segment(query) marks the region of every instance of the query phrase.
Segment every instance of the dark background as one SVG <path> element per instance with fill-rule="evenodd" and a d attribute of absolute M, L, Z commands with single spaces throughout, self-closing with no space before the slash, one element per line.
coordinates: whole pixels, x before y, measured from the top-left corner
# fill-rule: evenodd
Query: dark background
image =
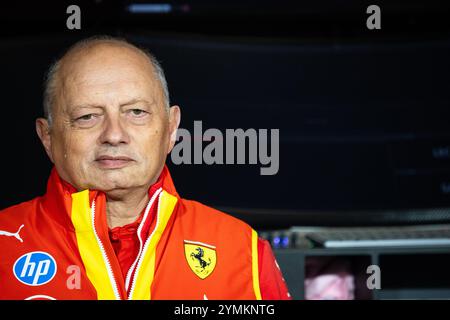
<path fill-rule="evenodd" d="M 280 169 L 276 176 L 260 176 L 260 165 L 174 165 L 168 161 L 177 189 L 182 196 L 198 200 L 244 219 L 259 229 L 304 225 L 369 225 L 450 222 L 450 7 L 447 1 L 267 1 L 185 1 L 154 2 L 171 4 L 173 11 L 165 14 L 132 14 L 126 10 L 131 1 L 120 1 L 113 4 L 102 1 L 44 2 L 3 2 L 0 11 L 0 53 L 2 120 L 2 160 L 1 209 L 43 194 L 51 165 L 35 133 L 34 120 L 42 114 L 42 85 L 45 72 L 51 62 L 76 40 L 95 34 L 106 34 L 123 37 L 150 50 L 161 62 L 167 77 L 172 103 L 182 107 L 181 127 L 192 130 L 194 120 L 203 120 L 203 128 L 280 129 Z M 81 7 L 82 30 L 66 29 L 66 9 L 69 4 L 77 4 Z M 366 9 L 371 3 L 381 6 L 381 30 L 368 30 Z"/>

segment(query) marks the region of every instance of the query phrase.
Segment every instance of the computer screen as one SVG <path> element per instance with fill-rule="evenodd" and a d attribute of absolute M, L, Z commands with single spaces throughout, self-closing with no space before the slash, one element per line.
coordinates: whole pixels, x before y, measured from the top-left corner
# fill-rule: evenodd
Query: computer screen
<path fill-rule="evenodd" d="M 250 164 L 250 139 L 246 139 L 247 157 L 242 165 L 198 163 L 194 165 L 174 164 L 169 157 L 168 162 L 184 196 L 198 199 L 217 207 L 246 216 L 265 214 L 275 216 L 288 215 L 299 223 L 325 224 L 330 223 L 374 222 L 374 214 L 393 213 L 398 216 L 384 217 L 380 223 L 407 221 L 412 217 L 404 210 L 443 208 L 450 206 L 450 173 L 449 80 L 448 76 L 450 47 L 449 39 L 368 43 L 360 40 L 336 42 L 325 41 L 285 43 L 272 39 L 240 41 L 240 39 L 202 38 L 196 39 L 147 37 L 143 35 L 126 35 L 159 56 L 169 82 L 172 102 L 183 107 L 181 127 L 200 134 L 192 137 L 191 149 L 194 154 L 194 143 L 203 150 L 213 142 L 202 135 L 207 129 L 216 128 L 223 132 L 229 129 L 255 130 L 264 129 L 279 129 L 279 170 L 273 175 L 261 175 L 261 162 Z M 443 209 L 424 212 L 424 221 L 446 219 Z M 223 135 L 223 149 L 226 153 L 227 136 Z M 412 216 L 419 221 L 420 210 Z"/>

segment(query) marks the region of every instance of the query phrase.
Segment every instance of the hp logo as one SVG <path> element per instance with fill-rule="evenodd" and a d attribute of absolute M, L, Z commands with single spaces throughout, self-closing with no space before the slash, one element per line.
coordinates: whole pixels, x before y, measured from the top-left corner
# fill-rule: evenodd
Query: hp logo
<path fill-rule="evenodd" d="M 34 252 L 30 252 L 21 256 L 19 259 L 17 259 L 13 267 L 13 271 L 16 278 L 21 282 L 27 285 L 33 286 L 37 286 L 45 284 L 52 280 L 56 273 L 57 267 L 55 260 L 52 256 L 45 252 L 36 251 Z"/>

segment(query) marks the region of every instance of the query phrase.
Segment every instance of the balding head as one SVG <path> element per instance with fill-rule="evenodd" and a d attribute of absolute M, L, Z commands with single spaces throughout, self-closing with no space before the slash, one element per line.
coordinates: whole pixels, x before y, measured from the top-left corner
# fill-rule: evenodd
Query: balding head
<path fill-rule="evenodd" d="M 154 56 L 145 49 L 139 48 L 123 39 L 106 36 L 95 36 L 78 42 L 71 46 L 64 54 L 61 58 L 56 61 L 50 66 L 46 76 L 43 101 L 44 114 L 50 126 L 52 122 L 53 109 L 57 106 L 60 100 L 62 86 L 66 81 L 67 74 L 73 69 L 73 65 L 81 59 L 89 56 L 93 54 L 99 54 L 101 49 L 107 50 L 116 49 L 126 52 L 133 52 L 137 55 L 141 56 L 149 65 L 149 69 L 153 77 L 159 82 L 161 91 L 162 91 L 164 100 L 163 103 L 167 110 L 170 106 L 168 87 L 164 72 L 160 64 Z"/>

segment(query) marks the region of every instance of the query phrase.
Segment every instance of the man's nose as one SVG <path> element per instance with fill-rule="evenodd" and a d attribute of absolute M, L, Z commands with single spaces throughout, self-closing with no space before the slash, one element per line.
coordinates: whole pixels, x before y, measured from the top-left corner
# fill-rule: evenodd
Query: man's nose
<path fill-rule="evenodd" d="M 116 145 L 129 143 L 129 137 L 125 127 L 121 122 L 120 115 L 106 116 L 103 131 L 100 137 L 100 143 L 105 144 Z"/>

